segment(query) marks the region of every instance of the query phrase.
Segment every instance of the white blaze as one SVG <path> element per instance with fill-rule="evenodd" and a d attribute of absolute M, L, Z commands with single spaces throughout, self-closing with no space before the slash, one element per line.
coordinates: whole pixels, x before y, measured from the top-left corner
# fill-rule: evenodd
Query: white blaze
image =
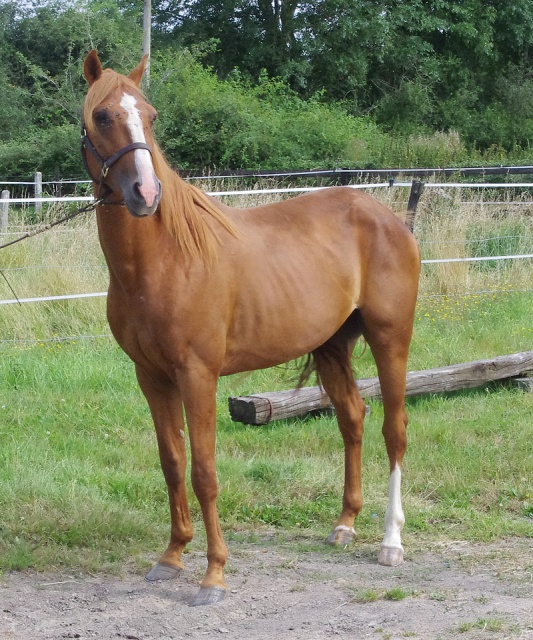
<path fill-rule="evenodd" d="M 151 206 L 158 195 L 159 189 L 152 162 L 152 158 L 150 152 L 144 149 L 136 149 L 134 152 L 135 163 L 139 174 L 140 191 L 145 200 L 148 207 Z M 137 102 L 135 97 L 129 94 L 123 94 L 120 104 L 127 114 L 127 125 L 131 135 L 132 142 L 137 142 L 146 143 L 143 124 L 140 112 L 135 106 Z"/>

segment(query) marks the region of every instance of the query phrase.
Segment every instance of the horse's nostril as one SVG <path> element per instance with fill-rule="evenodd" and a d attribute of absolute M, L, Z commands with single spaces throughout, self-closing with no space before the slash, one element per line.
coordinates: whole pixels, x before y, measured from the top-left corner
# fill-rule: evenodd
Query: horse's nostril
<path fill-rule="evenodd" d="M 130 187 L 124 190 L 124 197 L 126 205 L 132 214 L 136 216 L 141 217 L 152 215 L 157 207 L 161 196 L 161 186 L 159 181 L 153 184 L 144 182 L 139 180 L 132 183 Z"/>

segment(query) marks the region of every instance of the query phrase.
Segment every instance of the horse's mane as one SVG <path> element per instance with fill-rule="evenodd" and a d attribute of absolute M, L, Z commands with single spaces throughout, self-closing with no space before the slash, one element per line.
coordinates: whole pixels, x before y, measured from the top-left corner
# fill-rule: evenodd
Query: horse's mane
<path fill-rule="evenodd" d="M 159 146 L 155 143 L 152 153 L 155 172 L 163 186 L 163 193 L 158 209 L 162 224 L 176 240 L 179 247 L 186 255 L 212 261 L 216 246 L 220 241 L 215 227 L 208 222 L 214 221 L 233 236 L 238 235 L 231 222 L 205 193 L 193 185 L 185 181 L 171 168 Z M 132 80 L 110 69 L 105 69 L 98 80 L 89 88 L 83 109 L 83 121 L 89 137 L 95 133 L 95 128 L 92 115 L 94 110 L 105 98 L 110 93 L 123 87 L 145 97 Z"/>
<path fill-rule="evenodd" d="M 208 224 L 211 219 L 236 238 L 237 232 L 231 222 L 208 196 L 198 188 L 182 179 L 167 162 L 157 143 L 152 152 L 155 171 L 163 186 L 162 198 L 158 208 L 162 223 L 175 239 L 183 252 L 192 257 L 202 258 L 211 261 L 215 253 L 215 248 L 221 241 L 215 225 Z"/>

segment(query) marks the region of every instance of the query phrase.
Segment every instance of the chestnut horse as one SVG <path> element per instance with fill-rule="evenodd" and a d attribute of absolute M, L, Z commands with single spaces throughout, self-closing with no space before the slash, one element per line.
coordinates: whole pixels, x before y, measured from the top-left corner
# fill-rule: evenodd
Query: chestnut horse
<path fill-rule="evenodd" d="M 344 546 L 354 537 L 354 521 L 362 507 L 361 478 L 361 449 L 365 406 L 351 372 L 351 356 L 356 340 L 362 335 L 370 347 L 378 369 L 384 407 L 383 433 L 390 462 L 390 491 L 379 563 L 394 566 L 404 561 L 400 534 L 404 521 L 401 500 L 401 466 L 406 446 L 407 417 L 404 406 L 406 366 L 413 325 L 420 266 L 418 246 L 409 229 L 391 211 L 370 196 L 345 186 L 325 189 L 273 204 L 244 210 L 228 207 L 181 179 L 168 165 L 152 134 L 156 113 L 139 88 L 147 57 L 127 76 L 103 68 L 95 50 L 85 58 L 84 71 L 89 87 L 83 110 L 82 154 L 100 204 L 96 207 L 99 237 L 109 270 L 108 320 L 116 340 L 134 362 L 139 383 L 148 403 L 155 426 L 162 469 L 168 488 L 171 518 L 170 543 L 147 577 L 148 581 L 173 578 L 182 567 L 182 553 L 193 534 L 186 493 L 185 420 L 187 425 L 192 461 L 192 486 L 200 504 L 207 535 L 207 570 L 193 605 L 211 604 L 223 599 L 226 590 L 223 573 L 228 554 L 218 517 L 215 455 L 216 389 L 219 376 L 269 367 L 311 354 L 322 385 L 334 405 L 345 448 L 345 477 L 341 511 L 327 542 Z"/>

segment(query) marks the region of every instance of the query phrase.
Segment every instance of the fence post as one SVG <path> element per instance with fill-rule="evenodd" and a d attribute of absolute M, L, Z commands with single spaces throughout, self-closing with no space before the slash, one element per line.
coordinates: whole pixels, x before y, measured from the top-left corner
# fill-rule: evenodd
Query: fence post
<path fill-rule="evenodd" d="M 9 202 L 1 202 L 0 213 L 0 231 L 2 232 L 7 230 L 8 224 L 8 220 Z M 10 196 L 9 190 L 2 190 L 1 197 L 2 200 L 7 200 Z"/>
<path fill-rule="evenodd" d="M 417 206 L 422 193 L 424 187 L 424 183 L 420 181 L 413 180 L 409 197 L 407 209 L 406 224 L 412 233 L 414 229 L 414 223 L 416 212 Z"/>
<path fill-rule="evenodd" d="M 42 172 L 36 172 L 34 178 L 35 183 L 34 194 L 35 198 L 42 198 Z M 36 212 L 40 212 L 42 209 L 42 202 L 35 202 L 35 208 Z"/>
<path fill-rule="evenodd" d="M 60 170 L 58 166 L 55 167 L 54 176 L 54 182 L 55 180 L 54 189 L 54 194 L 57 198 L 62 196 L 62 189 L 61 180 L 62 178 Z"/>

